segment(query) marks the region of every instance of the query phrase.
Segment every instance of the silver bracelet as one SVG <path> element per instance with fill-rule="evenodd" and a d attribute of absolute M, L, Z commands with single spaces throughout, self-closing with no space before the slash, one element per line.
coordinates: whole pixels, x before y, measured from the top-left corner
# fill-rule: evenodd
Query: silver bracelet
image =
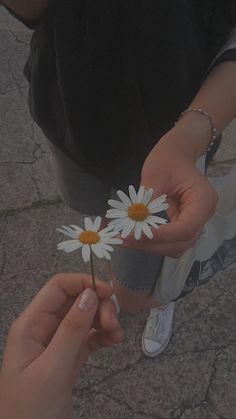
<path fill-rule="evenodd" d="M 190 112 L 195 112 L 200 114 L 204 116 L 210 121 L 211 127 L 211 134 L 210 143 L 206 150 L 203 151 L 203 155 L 208 153 L 212 148 L 218 135 L 217 133 L 217 129 L 215 128 L 212 120 L 209 114 L 204 110 L 200 108 L 189 108 L 184 111 L 181 114 L 175 124 L 177 124 L 178 121 L 181 120 L 184 115 Z"/>

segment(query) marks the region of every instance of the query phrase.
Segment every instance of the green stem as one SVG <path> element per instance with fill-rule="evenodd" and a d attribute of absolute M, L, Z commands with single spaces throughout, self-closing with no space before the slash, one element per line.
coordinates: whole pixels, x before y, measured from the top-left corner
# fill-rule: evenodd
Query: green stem
<path fill-rule="evenodd" d="M 91 268 L 92 280 L 93 284 L 93 288 L 96 293 L 97 291 L 97 289 L 95 279 L 94 268 L 93 255 L 91 245 L 90 246 L 90 252 L 91 258 L 90 256 Z"/>

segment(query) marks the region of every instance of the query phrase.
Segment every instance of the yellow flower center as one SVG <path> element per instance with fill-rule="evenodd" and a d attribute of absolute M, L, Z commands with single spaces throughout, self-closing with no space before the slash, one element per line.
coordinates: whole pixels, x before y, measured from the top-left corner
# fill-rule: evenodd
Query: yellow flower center
<path fill-rule="evenodd" d="M 100 237 L 98 233 L 93 231 L 83 231 L 78 237 L 81 243 L 86 244 L 90 244 L 88 245 L 95 244 L 100 240 Z"/>
<path fill-rule="evenodd" d="M 132 219 L 136 221 L 141 221 L 145 220 L 148 215 L 149 215 L 149 211 L 147 207 L 144 204 L 140 203 L 136 203 L 128 207 L 128 216 Z"/>

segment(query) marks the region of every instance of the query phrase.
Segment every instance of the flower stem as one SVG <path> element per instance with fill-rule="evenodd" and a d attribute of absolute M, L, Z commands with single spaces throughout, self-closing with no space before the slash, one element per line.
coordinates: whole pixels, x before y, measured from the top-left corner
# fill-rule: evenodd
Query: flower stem
<path fill-rule="evenodd" d="M 94 268 L 93 255 L 91 247 L 91 244 L 90 246 L 90 252 L 91 256 L 90 260 L 91 264 L 91 272 L 92 276 L 93 288 L 96 293 L 97 291 L 96 283 L 95 281 Z"/>

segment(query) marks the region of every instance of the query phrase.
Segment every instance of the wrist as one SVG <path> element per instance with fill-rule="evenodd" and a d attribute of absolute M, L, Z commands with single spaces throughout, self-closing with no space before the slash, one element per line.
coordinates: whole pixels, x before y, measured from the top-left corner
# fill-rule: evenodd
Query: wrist
<path fill-rule="evenodd" d="M 199 113 L 195 112 L 190 112 L 183 115 L 183 116 L 172 129 L 173 136 L 173 140 L 181 151 L 195 162 L 207 149 L 211 141 L 212 133 L 212 127 L 210 121 L 203 115 Z"/>

